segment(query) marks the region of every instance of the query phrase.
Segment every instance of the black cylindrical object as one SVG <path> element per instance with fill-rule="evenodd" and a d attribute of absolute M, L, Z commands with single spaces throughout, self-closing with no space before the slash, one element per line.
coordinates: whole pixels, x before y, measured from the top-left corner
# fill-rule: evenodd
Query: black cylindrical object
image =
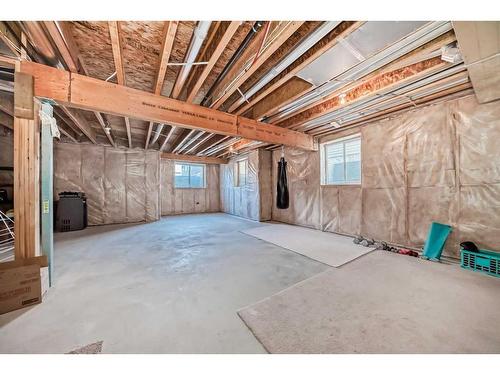
<path fill-rule="evenodd" d="M 287 209 L 289 206 L 289 193 L 287 185 L 287 181 L 286 168 L 287 163 L 283 156 L 278 163 L 278 172 L 277 195 L 277 208 L 282 209 Z"/>

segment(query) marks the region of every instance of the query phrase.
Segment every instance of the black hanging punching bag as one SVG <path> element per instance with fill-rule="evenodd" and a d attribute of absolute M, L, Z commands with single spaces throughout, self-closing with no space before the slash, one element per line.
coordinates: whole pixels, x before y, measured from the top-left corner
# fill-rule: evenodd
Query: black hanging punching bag
<path fill-rule="evenodd" d="M 287 184 L 286 165 L 288 164 L 282 156 L 278 164 L 278 171 L 277 194 L 277 208 L 282 209 L 287 209 L 289 206 L 289 194 Z"/>

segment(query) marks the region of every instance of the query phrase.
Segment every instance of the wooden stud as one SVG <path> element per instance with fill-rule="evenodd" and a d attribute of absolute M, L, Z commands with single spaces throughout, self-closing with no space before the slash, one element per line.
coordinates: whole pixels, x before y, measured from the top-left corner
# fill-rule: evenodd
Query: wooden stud
<path fill-rule="evenodd" d="M 33 257 L 40 254 L 39 241 L 39 205 L 40 201 L 39 196 L 39 144 L 40 134 L 38 114 L 38 106 L 34 106 L 34 117 L 30 119 L 14 116 L 14 181 L 15 201 L 14 208 L 15 224 L 14 228 L 15 236 L 15 260 Z M 24 91 L 25 95 L 29 95 L 29 91 Z M 24 98 L 22 102 L 26 102 L 29 98 Z"/>

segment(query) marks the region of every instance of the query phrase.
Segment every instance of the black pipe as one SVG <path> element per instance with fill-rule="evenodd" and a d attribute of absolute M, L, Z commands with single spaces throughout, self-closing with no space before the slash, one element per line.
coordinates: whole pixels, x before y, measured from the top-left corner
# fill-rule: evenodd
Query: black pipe
<path fill-rule="evenodd" d="M 226 75 L 237 60 L 240 57 L 244 50 L 256 35 L 258 31 L 263 25 L 265 21 L 256 21 L 249 32 L 234 54 L 226 65 L 221 73 L 217 78 L 205 96 L 200 105 L 206 105 L 208 101 L 211 97 L 214 90 Z"/>

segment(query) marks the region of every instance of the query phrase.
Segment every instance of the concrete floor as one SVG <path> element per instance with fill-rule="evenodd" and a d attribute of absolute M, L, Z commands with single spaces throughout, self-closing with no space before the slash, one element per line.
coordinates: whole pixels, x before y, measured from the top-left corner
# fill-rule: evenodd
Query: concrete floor
<path fill-rule="evenodd" d="M 437 263 L 385 251 L 377 250 L 339 268 L 333 268 L 291 287 L 242 310 L 238 313 L 270 353 L 463 353 L 500 353 L 500 279 L 460 268 L 457 264 Z"/>
<path fill-rule="evenodd" d="M 58 233 L 55 237 L 55 286 L 51 288 L 42 304 L 0 316 L 0 353 L 63 353 L 103 340 L 103 353 L 261 353 L 266 352 L 237 315 L 236 311 L 329 268 L 323 264 L 239 232 L 262 224 L 223 214 L 200 214 L 164 218 L 156 223 L 92 227 L 80 232 Z"/>

